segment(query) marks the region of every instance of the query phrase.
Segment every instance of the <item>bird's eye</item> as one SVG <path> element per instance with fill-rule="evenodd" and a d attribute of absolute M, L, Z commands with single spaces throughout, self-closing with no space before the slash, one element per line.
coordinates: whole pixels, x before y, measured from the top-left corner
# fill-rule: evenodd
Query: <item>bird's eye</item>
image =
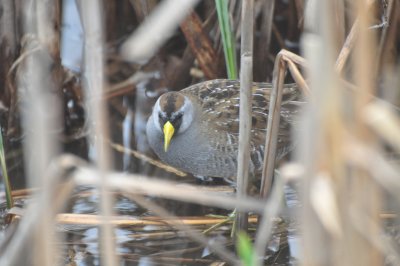
<path fill-rule="evenodd" d="M 178 120 L 182 118 L 183 115 L 184 114 L 180 113 L 176 115 L 175 120 Z"/>
<path fill-rule="evenodd" d="M 159 119 L 159 123 L 162 125 L 164 125 L 165 124 L 167 119 L 160 113 L 158 115 Z"/>

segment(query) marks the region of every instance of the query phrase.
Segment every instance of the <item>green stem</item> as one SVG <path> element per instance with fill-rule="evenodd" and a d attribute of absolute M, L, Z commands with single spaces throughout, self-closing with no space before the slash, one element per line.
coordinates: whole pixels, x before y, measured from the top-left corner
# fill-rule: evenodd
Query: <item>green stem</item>
<path fill-rule="evenodd" d="M 5 157 L 4 147 L 3 142 L 3 138 L 1 132 L 1 127 L 0 129 L 0 162 L 3 175 L 4 179 L 5 189 L 6 194 L 7 208 L 9 209 L 13 207 L 14 203 L 11 192 L 11 188 L 9 180 L 8 174 Z"/>
<path fill-rule="evenodd" d="M 226 65 L 228 78 L 231 79 L 237 79 L 237 68 L 236 55 L 235 42 L 233 34 L 231 28 L 229 11 L 228 10 L 228 0 L 215 0 L 218 17 L 220 28 L 223 46 Z"/>

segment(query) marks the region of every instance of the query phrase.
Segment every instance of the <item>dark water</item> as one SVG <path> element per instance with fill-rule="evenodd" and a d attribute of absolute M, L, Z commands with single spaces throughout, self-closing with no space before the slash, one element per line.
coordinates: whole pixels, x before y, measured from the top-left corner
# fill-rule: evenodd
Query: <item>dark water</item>
<path fill-rule="evenodd" d="M 191 259 L 196 258 L 202 259 L 206 262 L 211 263 L 214 259 L 212 258 L 206 259 L 202 257 L 202 253 L 206 252 L 201 246 L 186 238 L 184 233 L 176 231 L 168 226 L 162 226 L 148 225 L 146 226 L 139 226 L 119 227 L 115 229 L 115 233 L 117 248 L 116 252 L 121 258 L 124 264 L 122 265 L 184 265 L 183 258 Z M 66 226 L 62 229 L 67 232 L 67 239 L 65 247 L 71 263 L 76 263 L 79 265 L 99 265 L 99 232 L 97 227 L 78 228 L 75 226 Z M 117 215 L 125 215 L 144 219 L 147 216 L 154 216 L 131 200 L 123 196 L 118 196 L 116 200 L 114 210 Z M 98 213 L 97 203 L 98 201 L 98 195 L 94 194 L 86 197 L 77 198 L 75 202 L 71 205 L 73 213 L 89 213 L 94 214 Z M 163 201 L 170 206 L 174 205 L 179 208 L 179 203 Z M 201 206 L 191 206 L 192 209 L 197 208 L 201 212 Z M 227 240 L 221 233 L 220 236 L 223 240 Z M 149 200 L 157 202 L 156 200 L 148 199 Z"/>
<path fill-rule="evenodd" d="M 143 226 L 116 227 L 115 233 L 117 248 L 116 252 L 120 257 L 123 265 L 208 265 L 220 259 L 212 254 L 208 248 L 204 248 L 187 237 L 185 233 L 168 226 L 147 225 Z M 66 265 L 99 265 L 99 231 L 97 227 L 90 227 L 71 225 L 60 225 L 59 230 L 66 233 L 66 241 L 61 245 L 64 251 Z M 290 214 L 290 208 L 294 208 L 297 200 L 295 191 L 288 187 L 286 197 L 289 198 L 290 206 L 285 212 L 288 216 L 274 228 L 275 233 L 271 237 L 266 255 L 266 265 L 290 265 L 295 264 L 299 251 L 296 223 L 291 221 Z M 173 201 L 148 198 L 148 200 L 156 203 L 166 208 L 173 213 L 177 213 L 181 215 L 189 213 L 198 216 L 213 213 L 227 214 L 229 212 L 200 206 Z M 94 190 L 87 189 L 86 196 L 76 197 L 69 208 L 72 213 L 98 214 L 97 204 L 99 199 Z M 141 218 L 154 215 L 139 206 L 129 198 L 119 195 L 116 199 L 114 210 L 117 215 L 123 215 Z M 225 226 L 209 234 L 211 241 L 218 241 L 233 250 L 233 240 L 229 237 L 230 231 L 230 226 Z"/>
<path fill-rule="evenodd" d="M 116 250 L 122 265 L 208 265 L 221 260 L 208 249 L 190 239 L 185 232 L 179 231 L 169 226 L 147 225 L 143 226 L 120 226 L 115 228 L 114 232 L 115 236 Z M 100 265 L 99 227 L 93 226 L 58 224 L 57 229 L 61 237 L 57 245 L 60 251 L 60 260 L 62 265 Z M 291 221 L 290 207 L 282 213 L 283 220 L 274 226 L 274 232 L 268 245 L 265 260 L 265 265 L 295 265 L 298 252 L 297 224 Z M 99 195 L 96 190 L 88 187 L 76 190 L 66 212 L 81 214 L 98 214 Z M 164 200 L 149 197 L 146 199 L 164 207 L 169 211 L 181 215 L 188 212 L 197 216 L 213 213 L 228 214 L 228 211 L 214 209 L 192 204 L 187 204 L 174 201 Z M 114 209 L 115 215 L 134 217 L 141 219 L 154 215 L 138 205 L 134 201 L 123 195 L 115 194 L 115 200 Z M 233 241 L 230 237 L 231 226 L 226 225 L 210 233 L 207 237 L 212 241 L 217 241 L 233 251 Z M 295 192 L 288 187 L 287 194 L 291 201 L 295 201 Z M 2 220 L 0 236 L 4 235 L 6 228 Z M 1 218 L 6 214 L 4 203 L 0 210 Z M 22 207 L 26 199 L 19 199 L 16 204 Z M 193 226 L 201 231 L 209 227 L 208 226 Z M 255 230 L 255 226 L 250 232 Z"/>

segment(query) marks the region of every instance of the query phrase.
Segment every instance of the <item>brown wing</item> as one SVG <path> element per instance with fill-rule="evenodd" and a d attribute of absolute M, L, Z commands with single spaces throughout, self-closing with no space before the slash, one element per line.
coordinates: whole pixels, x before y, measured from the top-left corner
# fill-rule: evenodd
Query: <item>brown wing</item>
<path fill-rule="evenodd" d="M 237 80 L 212 80 L 194 85 L 181 91 L 201 106 L 204 116 L 202 121 L 207 123 L 206 128 L 220 132 L 211 140 L 217 148 L 223 152 L 229 149 L 234 149 L 231 151 L 237 151 L 238 145 L 240 84 Z M 271 84 L 267 83 L 254 83 L 252 89 L 253 96 L 252 109 L 252 121 L 251 150 L 251 160 L 253 164 L 255 173 L 260 173 L 262 170 L 262 166 L 265 140 L 271 90 Z M 299 92 L 297 88 L 293 83 L 289 85 L 285 85 L 282 100 L 280 127 L 278 137 L 277 158 L 284 156 L 287 152 L 291 150 L 290 137 L 290 126 L 293 122 L 293 118 L 296 112 L 290 103 L 299 97 Z M 229 143 L 225 146 L 218 143 Z"/>
<path fill-rule="evenodd" d="M 209 119 L 210 125 L 216 129 L 226 131 L 232 134 L 238 134 L 239 126 L 239 114 L 240 82 L 236 80 L 217 80 L 219 79 L 196 84 L 180 92 L 188 95 L 197 100 L 203 110 L 203 114 Z M 270 83 L 254 83 L 252 88 L 253 92 L 252 113 L 252 131 L 257 139 L 258 131 L 263 135 L 265 134 L 269 110 L 269 101 L 272 87 Z M 299 95 L 297 87 L 293 84 L 288 84 L 284 88 L 281 111 L 282 126 L 292 121 L 293 111 L 285 107 L 291 102 L 297 99 Z"/>

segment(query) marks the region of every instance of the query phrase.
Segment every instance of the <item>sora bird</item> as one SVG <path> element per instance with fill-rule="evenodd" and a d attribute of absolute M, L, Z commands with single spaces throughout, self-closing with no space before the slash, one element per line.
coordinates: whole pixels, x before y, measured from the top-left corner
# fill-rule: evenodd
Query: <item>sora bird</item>
<path fill-rule="evenodd" d="M 163 162 L 196 176 L 219 177 L 230 179 L 236 175 L 237 169 L 237 159 L 239 136 L 239 98 L 240 82 L 236 80 L 217 79 L 203 82 L 189 87 L 177 92 L 167 92 L 159 97 L 147 122 L 146 132 L 150 146 Z M 272 85 L 268 83 L 253 83 L 252 90 L 252 107 L 251 150 L 250 170 L 253 175 L 261 173 L 262 169 L 268 112 Z M 290 126 L 293 122 L 299 97 L 299 91 L 295 84 L 284 85 L 277 152 L 277 159 L 281 158 L 291 150 L 290 139 Z"/>

